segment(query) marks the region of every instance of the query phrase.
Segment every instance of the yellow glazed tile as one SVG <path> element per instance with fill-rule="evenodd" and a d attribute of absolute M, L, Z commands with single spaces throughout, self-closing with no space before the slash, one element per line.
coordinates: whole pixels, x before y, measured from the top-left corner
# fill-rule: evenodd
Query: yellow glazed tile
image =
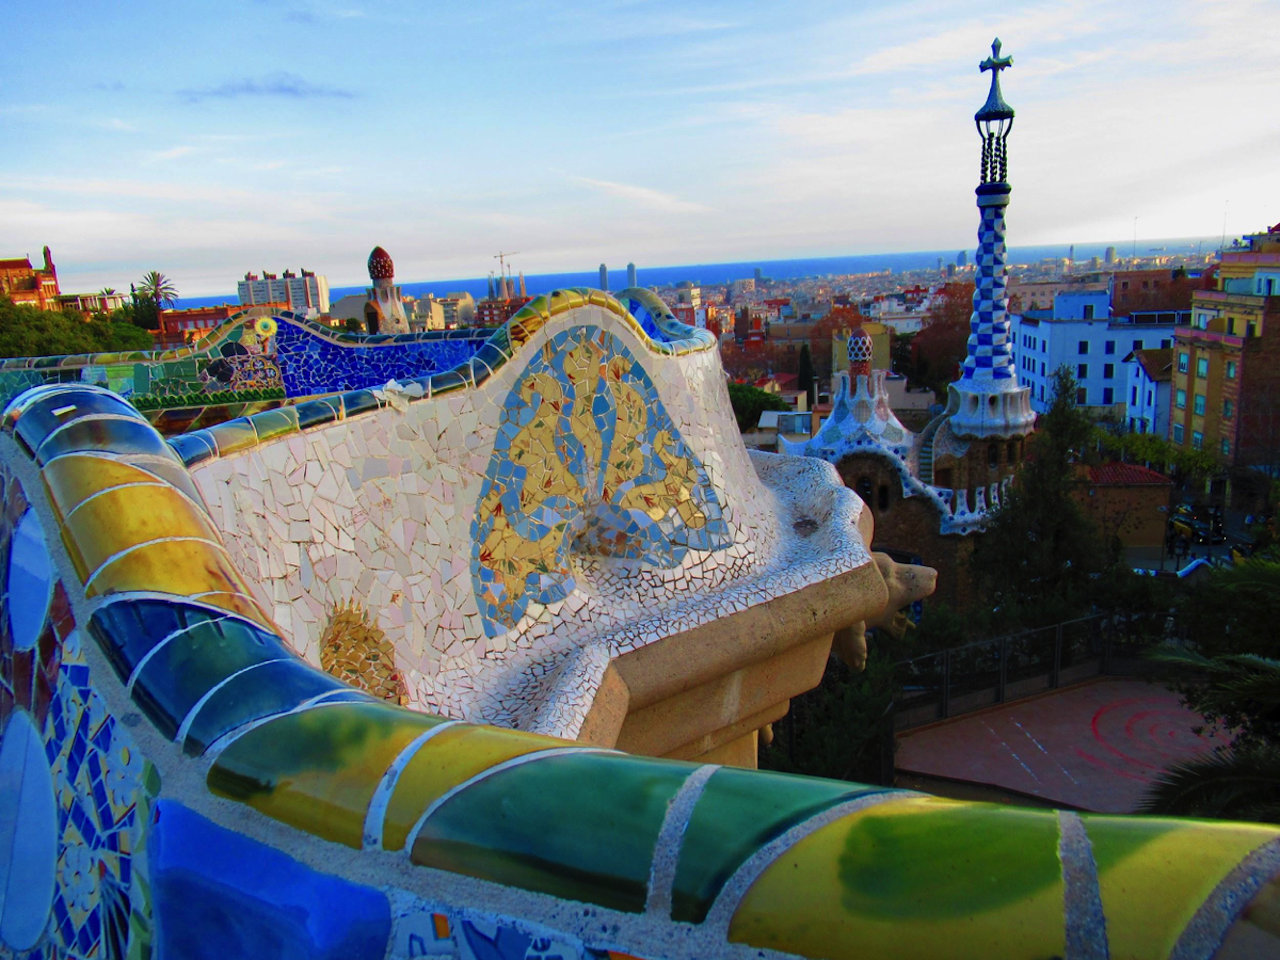
<path fill-rule="evenodd" d="M 567 289 L 561 289 L 553 292 L 550 298 L 549 312 L 553 317 L 585 304 L 586 300 L 581 293 Z"/>
<path fill-rule="evenodd" d="M 1051 812 L 916 798 L 887 802 L 833 822 L 802 839 L 770 865 L 744 896 L 730 924 L 729 940 L 811 957 L 946 957 L 955 960 L 1027 959 L 1064 956 L 1063 900 L 1056 816 Z"/>
<path fill-rule="evenodd" d="M 491 767 L 511 758 L 550 748 L 566 746 L 566 742 L 557 738 L 482 727 L 462 726 L 443 731 L 423 745 L 402 771 L 387 806 L 382 839 L 383 849 L 396 850 L 403 848 L 410 830 L 427 807 L 450 789 Z"/>
<path fill-rule="evenodd" d="M 1082 817 L 1098 868 L 1102 904 L 1106 917 L 1112 958 L 1166 958 L 1187 923 L 1215 887 L 1247 854 L 1275 837 L 1274 828 L 1244 824 L 1213 824 L 1142 818 Z"/>
<path fill-rule="evenodd" d="M 321 837 L 359 849 L 362 845 L 363 828 L 368 806 L 388 767 L 413 739 L 442 720 L 387 705 L 351 703 L 316 707 L 304 712 L 280 717 L 243 735 L 224 750 L 208 773 L 208 784 L 212 792 L 243 802 L 264 814 Z"/>
<path fill-rule="evenodd" d="M 86 595 L 90 597 L 120 592 L 141 591 L 154 591 L 186 596 L 213 593 L 236 593 L 249 595 L 249 591 L 222 548 L 214 544 L 187 540 L 148 543 L 116 558 L 98 570 L 86 587 Z"/>
<path fill-rule="evenodd" d="M 183 537 L 218 541 L 219 537 L 205 513 L 170 486 L 153 482 L 114 488 L 86 501 L 66 515 L 63 525 L 65 533 L 64 541 L 74 545 L 74 552 L 79 557 L 78 572 L 83 580 L 110 557 L 131 547 L 163 537 Z"/>
<path fill-rule="evenodd" d="M 155 483 L 157 478 L 143 470 L 124 462 L 104 457 L 79 454 L 69 454 L 52 461 L 44 467 L 42 473 L 51 501 L 61 517 L 65 517 L 86 498 L 103 490 L 130 483 Z"/>

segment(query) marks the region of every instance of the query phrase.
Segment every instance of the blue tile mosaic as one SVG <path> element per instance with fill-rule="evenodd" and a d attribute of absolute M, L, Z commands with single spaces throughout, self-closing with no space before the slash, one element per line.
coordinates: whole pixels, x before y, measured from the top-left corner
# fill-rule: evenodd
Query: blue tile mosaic
<path fill-rule="evenodd" d="M 487 336 L 483 331 L 471 331 L 471 336 L 434 336 L 412 334 L 401 337 L 364 337 L 336 340 L 296 323 L 280 323 L 275 338 L 275 348 L 287 396 L 294 397 L 380 386 L 393 379 L 404 380 L 444 371 L 464 363 L 482 347 Z"/>
<path fill-rule="evenodd" d="M 152 888 L 157 913 L 156 944 L 158 956 L 198 960 L 338 960 L 385 956 L 391 925 L 389 903 L 380 891 L 317 871 L 278 851 L 218 825 L 181 804 L 166 800 L 157 802 L 148 846 Z"/>

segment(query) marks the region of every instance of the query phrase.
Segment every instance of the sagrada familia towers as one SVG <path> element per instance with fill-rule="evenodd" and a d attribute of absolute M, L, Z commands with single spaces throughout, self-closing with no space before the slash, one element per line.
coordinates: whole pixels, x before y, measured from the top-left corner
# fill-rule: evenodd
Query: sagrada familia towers
<path fill-rule="evenodd" d="M 1007 142 L 1015 114 L 1000 91 L 999 72 L 1013 65 L 1012 57 L 1002 57 L 998 38 L 980 69 L 991 73 L 990 92 L 974 118 L 982 144 L 980 182 L 976 190 L 980 218 L 975 263 L 977 270 L 966 357 L 960 377 L 949 386 L 947 408 L 915 435 L 892 414 L 882 370 L 871 370 L 870 337 L 859 327 L 848 340 L 849 373 L 839 375 L 832 413 L 816 436 L 801 442 L 780 441 L 780 452 L 819 457 L 835 464 L 848 485 L 855 489 L 876 515 L 876 548 L 917 556 L 940 571 L 944 598 L 954 603 L 965 600 L 964 562 L 972 548 L 971 534 L 981 531 L 990 512 L 997 508 L 1024 454 L 1024 442 L 1035 426 L 1028 388 L 1019 384 L 1011 350 L 1006 288 L 1007 276 L 1004 213 L 1012 191 L 1008 180 Z"/>

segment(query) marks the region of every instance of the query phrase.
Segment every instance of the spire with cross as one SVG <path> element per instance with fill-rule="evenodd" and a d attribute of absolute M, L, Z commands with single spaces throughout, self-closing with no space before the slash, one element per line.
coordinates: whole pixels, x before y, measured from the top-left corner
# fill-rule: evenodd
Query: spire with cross
<path fill-rule="evenodd" d="M 1002 98 L 998 81 L 999 71 L 1012 65 L 1012 58 L 1000 56 L 1001 43 L 997 38 L 992 45 L 992 56 L 980 64 L 981 71 L 992 71 L 991 89 L 986 102 L 974 117 L 983 140 L 982 180 L 976 191 L 981 217 L 974 261 L 976 268 L 970 336 L 960 379 L 950 386 L 948 408 L 952 433 L 963 438 L 1009 438 L 1023 436 L 1030 432 L 1034 418 L 1027 389 L 1019 384 L 1012 354 L 1006 292 L 1007 276 L 1004 214 L 1010 195 L 1005 158 L 1005 141 L 1015 112 Z"/>
<path fill-rule="evenodd" d="M 1003 98 L 999 83 L 999 72 L 1014 65 L 1012 57 L 1001 57 L 1001 41 L 997 37 L 992 44 L 992 54 L 978 65 L 981 72 L 991 71 L 991 85 L 987 99 L 975 116 L 975 123 L 983 143 L 981 175 L 981 183 L 1005 182 L 1007 177 L 1007 162 L 1006 141 L 1012 126 L 1015 112 Z"/>

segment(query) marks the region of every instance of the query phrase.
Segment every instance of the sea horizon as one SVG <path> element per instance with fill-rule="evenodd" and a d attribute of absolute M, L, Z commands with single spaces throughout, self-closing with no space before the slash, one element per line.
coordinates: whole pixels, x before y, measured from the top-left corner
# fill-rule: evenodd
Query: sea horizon
<path fill-rule="evenodd" d="M 754 260 L 647 267 L 637 266 L 637 285 L 644 287 L 665 287 L 688 281 L 703 285 L 724 285 L 734 280 L 754 278 L 757 269 L 765 280 L 789 281 L 886 272 L 895 274 L 937 269 L 940 259 L 944 268 L 963 252 L 969 264 L 973 261 L 973 250 L 957 251 L 923 251 L 765 260 Z M 1157 254 L 1192 256 L 1218 249 L 1220 238 L 1196 237 L 1146 240 L 1011 246 L 1006 255 L 1010 265 L 1030 265 L 1049 259 L 1066 259 L 1074 246 L 1075 262 L 1105 257 L 1106 249 L 1114 247 L 1118 257 L 1149 257 Z M 489 276 L 431 281 L 401 281 L 402 294 L 418 298 L 430 294 L 440 297 L 466 291 L 478 300 L 488 295 Z M 534 296 L 559 288 L 581 286 L 598 287 L 599 268 L 593 270 L 525 275 L 527 294 Z M 180 309 L 238 303 L 238 294 L 234 293 L 199 297 L 179 297 L 176 305 Z M 627 265 L 609 266 L 609 288 L 613 293 L 626 288 Z M 368 284 L 330 287 L 331 304 L 350 294 L 363 294 Z"/>

